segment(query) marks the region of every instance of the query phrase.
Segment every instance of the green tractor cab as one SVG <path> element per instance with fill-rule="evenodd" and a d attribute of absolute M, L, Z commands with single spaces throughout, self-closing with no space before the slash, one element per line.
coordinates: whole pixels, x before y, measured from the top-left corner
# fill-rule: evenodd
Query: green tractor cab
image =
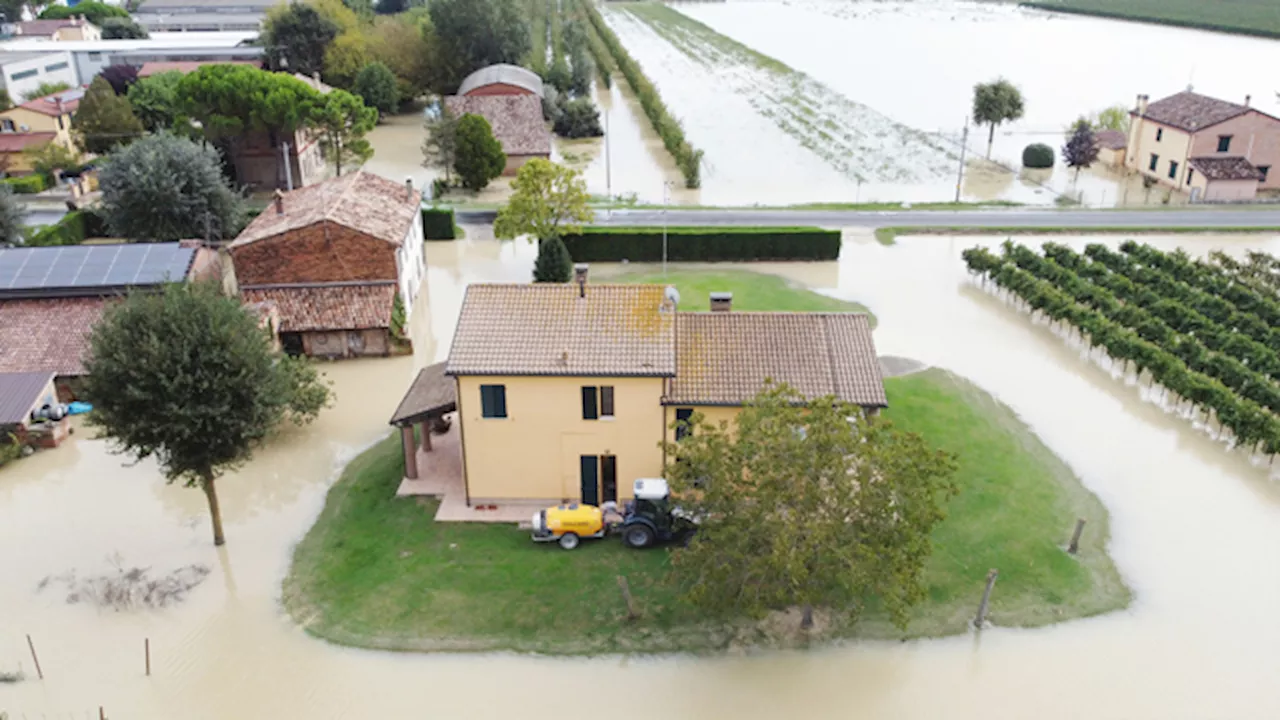
<path fill-rule="evenodd" d="M 674 541 L 687 542 L 696 530 L 696 523 L 671 502 L 668 483 L 664 479 L 643 478 L 635 480 L 633 488 L 634 499 L 626 502 L 623 522 L 619 529 L 624 545 L 638 549 L 651 547 L 657 544 Z"/>

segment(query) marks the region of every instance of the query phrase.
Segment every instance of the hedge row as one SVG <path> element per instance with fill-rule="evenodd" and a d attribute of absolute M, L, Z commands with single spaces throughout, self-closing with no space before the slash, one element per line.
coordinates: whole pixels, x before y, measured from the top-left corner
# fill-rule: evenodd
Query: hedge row
<path fill-rule="evenodd" d="M 38 174 L 33 174 L 25 176 L 4 178 L 0 181 L 12 187 L 15 193 L 24 194 L 35 194 L 44 191 L 48 187 L 45 176 Z"/>
<path fill-rule="evenodd" d="M 660 137 L 682 173 L 688 188 L 700 188 L 700 168 L 703 151 L 694 149 L 685 137 L 681 125 L 670 113 L 651 81 L 645 76 L 638 63 L 630 56 L 617 37 L 607 25 L 591 0 L 577 0 L 580 8 L 588 17 L 634 92 L 651 124 Z"/>
<path fill-rule="evenodd" d="M 424 236 L 425 240 L 451 240 L 456 238 L 454 211 L 450 208 L 423 208 L 422 213 Z"/>
<path fill-rule="evenodd" d="M 72 211 L 60 219 L 57 223 L 40 228 L 25 240 L 25 244 L 30 246 L 79 245 L 87 238 L 107 236 L 107 230 L 100 216 L 90 211 Z"/>
<path fill-rule="evenodd" d="M 582 28 L 586 37 L 588 48 L 595 62 L 597 71 L 604 88 L 612 88 L 612 73 L 617 69 L 614 61 L 593 23 L 587 16 L 581 5 L 575 2 L 573 16 Z"/>
<path fill-rule="evenodd" d="M 776 228 L 754 227 L 667 227 L 667 260 L 675 262 L 702 261 L 741 261 L 834 260 L 840 255 L 841 232 L 813 227 Z M 581 233 L 568 235 L 562 238 L 574 262 L 658 262 L 662 260 L 663 228 L 586 227 Z"/>

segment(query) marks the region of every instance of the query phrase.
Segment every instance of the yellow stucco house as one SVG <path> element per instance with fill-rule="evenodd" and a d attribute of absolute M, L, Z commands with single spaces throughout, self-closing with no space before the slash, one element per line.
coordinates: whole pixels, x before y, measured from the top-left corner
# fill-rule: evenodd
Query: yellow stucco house
<path fill-rule="evenodd" d="M 456 407 L 467 505 L 590 503 L 629 499 L 635 478 L 661 477 L 665 460 L 661 442 L 676 439 L 674 425 L 697 410 L 711 421 L 730 420 L 770 379 L 790 384 L 807 397 L 833 395 L 875 413 L 887 403 L 867 315 L 854 313 L 733 312 L 729 293 L 714 295 L 710 312 L 680 312 L 673 294 L 661 285 L 587 284 L 585 266 L 578 267 L 574 284 L 478 284 L 468 287 L 444 373 L 456 383 Z"/>
<path fill-rule="evenodd" d="M 30 158 L 26 155 L 27 151 L 41 147 L 52 142 L 74 150 L 75 146 L 71 133 L 71 122 L 84 94 L 84 88 L 73 88 L 45 97 L 37 98 L 0 112 L 0 165 L 8 175 L 21 175 L 32 171 Z"/>

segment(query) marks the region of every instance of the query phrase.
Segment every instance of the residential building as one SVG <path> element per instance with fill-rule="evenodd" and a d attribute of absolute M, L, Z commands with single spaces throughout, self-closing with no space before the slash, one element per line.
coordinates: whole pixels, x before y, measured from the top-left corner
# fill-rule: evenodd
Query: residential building
<path fill-rule="evenodd" d="M 1256 190 L 1280 190 L 1280 173 L 1270 174 L 1271 168 L 1280 162 L 1280 119 L 1250 107 L 1248 96 L 1242 105 L 1200 95 L 1189 90 L 1154 102 L 1145 95 L 1138 96 L 1137 108 L 1132 111 L 1125 166 L 1163 185 L 1190 193 L 1193 200 L 1251 200 Z"/>
<path fill-rule="evenodd" d="M 535 94 L 497 94 L 489 95 L 448 96 L 445 100 L 445 107 L 455 118 L 467 114 L 481 115 L 489 122 L 494 136 L 500 142 L 507 157 L 503 175 L 514 175 L 524 163 L 533 158 L 549 159 L 551 150 L 551 135 L 542 114 L 541 99 Z"/>
<path fill-rule="evenodd" d="M 32 161 L 27 151 L 42 147 L 55 140 L 56 134 L 52 132 L 1 132 L 0 137 L 0 173 L 4 176 L 18 176 L 30 174 L 34 171 Z"/>
<path fill-rule="evenodd" d="M 267 9 L 277 3 L 267 0 L 146 0 L 132 14 L 133 19 L 150 32 L 259 31 L 264 21 Z"/>
<path fill-rule="evenodd" d="M 479 69 L 467 76 L 460 85 L 457 94 L 462 96 L 505 95 L 530 95 L 543 96 L 543 84 L 541 78 L 535 73 L 525 68 L 507 64 L 496 64 Z"/>
<path fill-rule="evenodd" d="M 70 148 L 74 147 L 71 131 L 71 122 L 85 93 L 85 88 L 77 87 L 47 96 L 28 101 L 4 111 L 0 112 L 0 136 L 11 133 L 22 134 L 35 134 L 54 133 L 53 141 L 64 147 Z"/>
<path fill-rule="evenodd" d="M 82 16 L 75 16 L 70 18 L 25 21 L 9 25 L 12 35 L 20 38 L 41 39 L 49 41 L 96 41 L 102 39 L 100 29 Z"/>
<path fill-rule="evenodd" d="M 1097 160 L 1100 164 L 1113 168 L 1120 168 L 1124 166 L 1127 137 L 1126 133 L 1119 130 L 1104 129 L 1096 132 L 1095 137 L 1099 152 Z"/>
<path fill-rule="evenodd" d="M 40 46 L 30 50 L 18 51 L 11 49 L 12 43 L 5 43 L 0 51 L 0 81 L 13 103 L 22 102 L 25 95 L 34 91 L 43 83 L 64 83 L 71 86 L 79 85 L 79 79 L 73 64 L 71 54 L 61 48 L 54 50 L 47 41 L 41 41 Z"/>
<path fill-rule="evenodd" d="M 32 247 L 0 249 L 0 373 L 53 372 L 61 398 L 73 397 L 76 378 L 84 374 L 83 360 L 91 328 L 100 318 L 108 302 L 132 290 L 158 290 L 165 282 L 184 281 L 212 272 L 216 267 L 216 254 L 196 242 Z"/>
<path fill-rule="evenodd" d="M 571 284 L 476 284 L 467 289 L 447 363 L 441 372 L 423 371 L 392 419 L 403 426 L 456 408 L 456 422 L 460 424 L 461 488 L 467 507 L 538 506 L 563 502 L 601 503 L 629 499 L 635 479 L 662 476 L 665 463 L 663 441 L 678 441 L 687 431 L 676 424 L 698 411 L 710 422 L 734 421 L 740 410 L 771 380 L 788 384 L 808 399 L 830 396 L 861 406 L 868 416 L 888 405 L 867 315 L 852 313 L 732 312 L 732 294 L 714 293 L 710 312 L 679 312 L 675 293 L 660 285 L 588 285 L 586 267 L 580 265 Z M 416 453 L 412 432 L 405 432 L 406 467 L 417 473 L 419 462 L 409 462 L 411 454 L 439 467 L 438 459 Z M 457 387 L 451 392 L 437 376 L 453 379 Z"/>
<path fill-rule="evenodd" d="M 240 296 L 248 303 L 273 302 L 278 312 L 281 344 L 288 353 L 327 357 L 386 355 L 392 350 L 390 333 L 395 299 L 399 296 L 408 320 L 425 273 L 420 192 L 361 170 L 288 193 L 278 193 L 275 200 L 228 247 Z"/>
<path fill-rule="evenodd" d="M 52 372 L 30 372 L 26 373 L 0 373 L 0 444 L 7 444 L 11 435 L 19 444 L 39 447 L 56 447 L 69 433 L 69 422 L 60 409 Z"/>
<path fill-rule="evenodd" d="M 15 38 L 0 45 L 0 67 L 9 61 L 10 57 L 32 53 L 49 54 L 54 52 L 52 48 L 69 56 L 70 73 L 63 77 L 40 77 L 29 84 L 31 89 L 43 81 L 62 81 L 72 85 L 87 85 L 107 64 L 127 64 L 139 66 L 147 62 L 182 61 L 256 60 L 262 58 L 263 47 L 242 45 L 256 37 L 256 32 L 201 33 L 171 33 L 146 39 L 116 39 L 89 41 L 65 41 L 54 44 L 47 40 Z M 21 91 L 15 94 L 11 89 L 11 95 L 16 101 L 21 97 Z M 31 66 L 24 66 L 22 72 L 28 72 Z"/>

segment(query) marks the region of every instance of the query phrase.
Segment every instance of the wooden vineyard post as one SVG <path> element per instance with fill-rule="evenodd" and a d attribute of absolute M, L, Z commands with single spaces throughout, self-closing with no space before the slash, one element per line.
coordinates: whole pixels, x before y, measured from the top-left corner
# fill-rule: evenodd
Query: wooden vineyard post
<path fill-rule="evenodd" d="M 1067 550 L 1069 554 L 1076 554 L 1079 547 L 1079 543 L 1086 521 L 1084 518 L 1078 518 Z"/>
<path fill-rule="evenodd" d="M 974 622 L 975 628 L 981 630 L 984 624 L 992 591 L 998 575 L 998 569 L 990 569 L 987 575 L 986 586 Z"/>
<path fill-rule="evenodd" d="M 145 638 L 144 641 L 145 669 L 146 676 L 151 676 L 151 670 L 150 647 L 149 638 Z"/>
<path fill-rule="evenodd" d="M 31 636 L 27 633 L 26 638 L 39 679 L 43 681 L 43 674 Z"/>
<path fill-rule="evenodd" d="M 634 620 L 638 618 L 639 614 L 637 610 L 626 577 L 621 575 L 617 577 L 617 582 L 619 587 L 627 609 L 627 620 Z"/>

